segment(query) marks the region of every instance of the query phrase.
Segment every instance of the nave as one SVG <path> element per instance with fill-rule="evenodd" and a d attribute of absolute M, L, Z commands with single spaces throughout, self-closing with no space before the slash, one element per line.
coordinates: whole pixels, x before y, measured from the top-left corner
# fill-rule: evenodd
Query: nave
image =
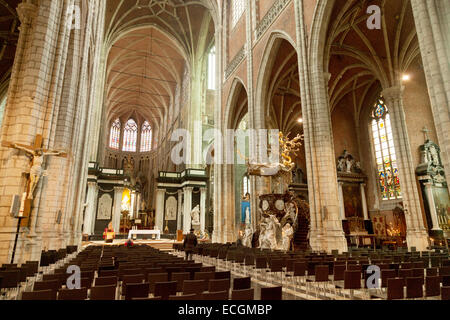
<path fill-rule="evenodd" d="M 0 272 L 2 299 L 17 300 L 219 300 L 384 300 L 409 299 L 450 300 L 450 263 L 448 251 L 437 249 L 433 252 L 415 252 L 361 249 L 341 254 L 316 253 L 308 251 L 287 253 L 278 251 L 256 250 L 231 245 L 203 244 L 195 249 L 193 260 L 185 261 L 182 244 L 174 244 L 173 250 L 158 250 L 149 245 L 138 245 L 131 247 L 90 245 L 77 252 L 71 247 L 64 251 L 43 253 L 40 267 L 37 263 L 28 262 L 20 267 L 11 264 L 2 266 Z M 368 280 L 371 275 L 366 269 L 374 265 L 380 268 L 379 288 L 367 288 Z M 75 265 L 80 268 L 80 289 L 70 287 L 72 283 L 70 271 Z"/>

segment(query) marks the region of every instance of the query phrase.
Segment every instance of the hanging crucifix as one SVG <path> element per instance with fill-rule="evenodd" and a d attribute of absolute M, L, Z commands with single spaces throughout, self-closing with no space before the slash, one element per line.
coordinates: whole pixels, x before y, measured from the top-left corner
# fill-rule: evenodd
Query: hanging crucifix
<path fill-rule="evenodd" d="M 34 196 L 34 193 L 42 176 L 47 174 L 43 167 L 44 162 L 46 156 L 52 156 L 67 157 L 67 153 L 62 151 L 52 150 L 46 150 L 42 148 L 43 141 L 43 137 L 40 135 L 36 135 L 34 146 L 30 146 L 17 143 L 6 142 L 2 142 L 2 146 L 5 147 L 17 149 L 25 152 L 31 157 L 31 161 L 29 174 L 30 174 L 28 182 L 27 199 L 32 200 Z"/>

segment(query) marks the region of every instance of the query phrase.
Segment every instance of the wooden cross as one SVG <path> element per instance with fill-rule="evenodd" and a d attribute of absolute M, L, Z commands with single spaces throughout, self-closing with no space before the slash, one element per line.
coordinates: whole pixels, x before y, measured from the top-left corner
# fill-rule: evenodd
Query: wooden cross
<path fill-rule="evenodd" d="M 20 150 L 25 152 L 31 156 L 31 164 L 30 171 L 27 183 L 26 199 L 23 199 L 24 211 L 24 216 L 28 217 L 31 210 L 32 203 L 33 199 L 33 195 L 42 175 L 47 172 L 42 168 L 46 156 L 52 156 L 67 157 L 67 153 L 62 151 L 52 150 L 47 150 L 42 148 L 43 143 L 43 139 L 42 135 L 37 135 L 35 139 L 34 145 L 31 146 L 22 144 L 4 141 L 1 143 L 3 147 L 12 148 Z"/>

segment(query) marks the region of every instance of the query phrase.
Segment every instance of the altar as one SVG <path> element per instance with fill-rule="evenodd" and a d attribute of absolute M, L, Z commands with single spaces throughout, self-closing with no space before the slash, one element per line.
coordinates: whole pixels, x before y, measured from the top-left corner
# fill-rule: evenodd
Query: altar
<path fill-rule="evenodd" d="M 137 238 L 138 235 L 145 235 L 149 236 L 156 235 L 156 239 L 159 240 L 161 239 L 161 234 L 160 230 L 130 230 L 128 235 L 128 239 L 132 239 L 132 238 L 135 234 Z"/>

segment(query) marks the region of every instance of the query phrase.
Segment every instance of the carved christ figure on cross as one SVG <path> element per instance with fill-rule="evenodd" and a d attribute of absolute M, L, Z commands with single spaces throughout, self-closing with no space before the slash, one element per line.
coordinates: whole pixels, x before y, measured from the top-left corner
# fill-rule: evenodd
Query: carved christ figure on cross
<path fill-rule="evenodd" d="M 65 157 L 68 155 L 62 151 L 50 150 L 46 150 L 42 148 L 42 136 L 38 135 L 36 138 L 35 145 L 33 146 L 29 146 L 17 143 L 2 142 L 2 145 L 6 147 L 12 148 L 24 151 L 32 157 L 31 162 L 29 184 L 28 199 L 33 199 L 34 192 L 39 182 L 42 175 L 46 174 L 46 172 L 43 168 L 44 161 L 46 156 L 56 156 Z"/>

